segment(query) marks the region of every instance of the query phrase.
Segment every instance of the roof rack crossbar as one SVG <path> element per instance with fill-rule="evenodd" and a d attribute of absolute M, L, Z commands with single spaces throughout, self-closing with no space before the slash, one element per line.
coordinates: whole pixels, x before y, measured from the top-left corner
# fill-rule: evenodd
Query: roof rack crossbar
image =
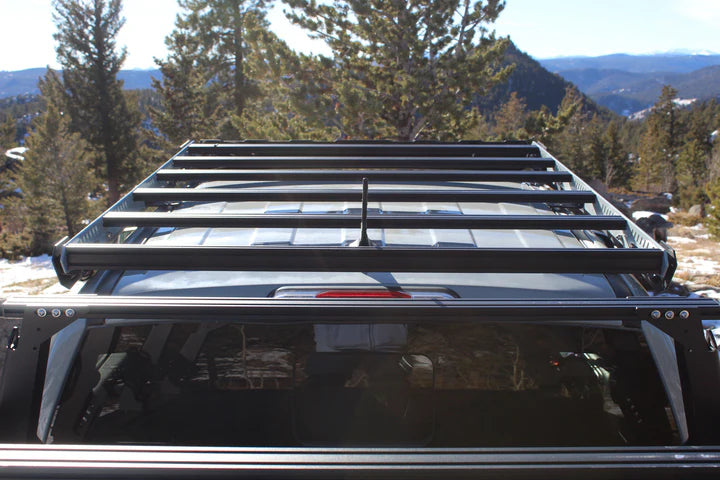
<path fill-rule="evenodd" d="M 426 228 L 443 229 L 514 229 L 537 230 L 625 230 L 627 223 L 624 218 L 617 216 L 565 215 L 457 215 L 435 214 L 420 215 L 376 214 L 368 216 L 368 227 L 390 229 Z M 242 228 L 353 228 L 358 226 L 358 216 L 348 214 L 232 214 L 141 212 L 137 213 L 123 212 L 109 212 L 103 216 L 103 222 L 106 227 L 126 227 L 130 226 L 167 227 Z"/>
<path fill-rule="evenodd" d="M 371 168 L 378 169 L 403 168 L 424 170 L 435 169 L 489 170 L 512 169 L 541 169 L 552 168 L 556 165 L 554 159 L 546 158 L 512 158 L 492 157 L 472 158 L 450 157 L 392 157 L 388 156 L 378 157 L 344 156 L 325 157 L 309 156 L 270 156 L 266 157 L 246 156 L 195 156 L 179 155 L 173 158 L 173 166 L 177 168 L 246 168 L 259 169 L 334 168 Z"/>
<path fill-rule="evenodd" d="M 66 266 L 70 271 L 103 269 L 176 270 L 300 271 L 427 272 L 546 273 L 660 273 L 662 252 L 650 249 L 528 248 L 440 248 L 364 247 L 252 246 L 166 246 L 114 244 L 69 244 L 65 246 Z"/>
<path fill-rule="evenodd" d="M 201 189 L 179 188 L 139 188 L 133 191 L 133 200 L 154 203 L 189 201 L 338 201 L 346 202 L 361 201 L 361 192 L 357 189 L 279 189 L 275 190 L 265 189 L 253 189 L 205 188 Z M 544 203 L 542 202 L 573 204 L 591 203 L 595 201 L 595 194 L 591 192 L 557 191 L 507 189 L 501 190 L 370 190 L 368 200 L 372 202 L 487 202 Z"/>
<path fill-rule="evenodd" d="M 528 144 L 454 144 L 432 143 L 321 143 L 209 143 L 205 144 L 190 144 L 185 152 L 189 155 L 230 155 L 279 156 L 290 155 L 335 156 L 342 155 L 393 156 L 399 155 L 432 157 L 436 156 L 475 157 L 489 156 L 494 157 L 540 157 L 540 152 L 537 146 Z"/>
<path fill-rule="evenodd" d="M 191 182 L 208 181 L 239 181 L 248 180 L 301 181 L 353 181 L 365 178 L 375 181 L 464 181 L 468 182 L 481 181 L 490 181 L 529 182 L 545 184 L 555 182 L 568 182 L 572 180 L 572 174 L 565 172 L 543 171 L 475 171 L 453 170 L 420 171 L 394 170 L 252 170 L 164 169 L 156 173 L 156 178 L 161 181 L 187 181 Z"/>

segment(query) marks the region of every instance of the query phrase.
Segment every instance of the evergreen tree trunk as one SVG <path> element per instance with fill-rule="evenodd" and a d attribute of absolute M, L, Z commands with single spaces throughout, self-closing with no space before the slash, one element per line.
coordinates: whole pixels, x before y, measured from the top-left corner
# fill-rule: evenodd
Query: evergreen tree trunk
<path fill-rule="evenodd" d="M 74 236 L 76 232 L 74 226 L 69 203 L 66 190 L 63 186 L 60 189 L 60 203 L 63 211 L 67 233 L 70 237 Z"/>
<path fill-rule="evenodd" d="M 234 45 L 236 52 L 234 59 L 234 87 L 233 91 L 235 103 L 236 116 L 242 116 L 245 106 L 245 94 L 244 90 L 245 86 L 244 65 L 243 36 L 243 14 L 236 15 L 234 30 Z"/>

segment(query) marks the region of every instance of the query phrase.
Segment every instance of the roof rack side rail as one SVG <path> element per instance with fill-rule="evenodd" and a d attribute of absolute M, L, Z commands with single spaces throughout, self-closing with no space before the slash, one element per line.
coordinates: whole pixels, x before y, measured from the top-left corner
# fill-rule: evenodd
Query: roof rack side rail
<path fill-rule="evenodd" d="M 330 156 L 364 155 L 369 156 L 425 156 L 482 157 L 486 156 L 505 157 L 539 157 L 540 153 L 537 147 L 531 144 L 472 144 L 450 143 L 298 143 L 284 142 L 286 143 L 221 143 L 195 144 L 189 145 L 187 155 L 225 155 L 284 156 L 307 155 L 319 157 Z"/>
<path fill-rule="evenodd" d="M 619 216 L 627 220 L 627 225 L 619 239 L 626 248 L 656 249 L 663 252 L 661 273 L 645 275 L 644 278 L 652 290 L 664 290 L 669 286 L 675 271 L 677 264 L 674 250 L 666 244 L 661 244 L 636 225 L 599 193 L 548 152 L 542 144 L 534 142 L 540 151 L 542 157 L 555 159 L 556 165 L 556 170 L 571 173 L 573 178 L 569 184 L 573 191 L 592 192 L 595 196 L 595 200 L 589 203 L 590 213 L 597 215 Z"/>

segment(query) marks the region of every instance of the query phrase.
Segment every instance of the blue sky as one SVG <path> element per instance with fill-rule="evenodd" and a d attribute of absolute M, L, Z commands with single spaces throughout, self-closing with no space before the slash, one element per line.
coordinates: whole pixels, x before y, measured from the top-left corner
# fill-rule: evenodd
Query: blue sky
<path fill-rule="evenodd" d="M 495 26 L 499 35 L 510 35 L 519 48 L 537 58 L 579 55 L 593 56 L 614 53 L 650 53 L 677 50 L 703 50 L 720 52 L 720 0 L 507 0 L 507 6 Z M 56 66 L 50 0 L 0 0 L 0 70 L 15 70 L 34 67 Z M 164 37 L 171 32 L 178 8 L 176 0 L 124 0 L 126 22 L 118 42 L 129 49 L 125 68 L 153 68 L 153 57 L 165 56 Z M 291 25 L 282 15 L 282 5 L 277 5 L 270 14 L 273 29 L 299 50 L 323 52 L 323 43 L 309 40 L 300 29 Z"/>

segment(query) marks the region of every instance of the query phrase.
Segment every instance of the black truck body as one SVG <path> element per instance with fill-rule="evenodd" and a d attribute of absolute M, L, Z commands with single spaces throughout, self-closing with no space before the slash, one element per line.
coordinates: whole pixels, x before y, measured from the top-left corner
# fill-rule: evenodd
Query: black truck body
<path fill-rule="evenodd" d="M 187 142 L 176 155 L 76 236 L 59 242 L 52 256 L 59 280 L 71 294 L 12 297 L 0 302 L 0 314 L 7 337 L 0 388 L 0 478 L 497 478 L 716 478 L 720 472 L 720 362 L 715 336 L 720 330 L 720 304 L 714 300 L 657 295 L 670 284 L 676 263 L 673 250 L 649 236 L 537 143 L 247 142 Z"/>

